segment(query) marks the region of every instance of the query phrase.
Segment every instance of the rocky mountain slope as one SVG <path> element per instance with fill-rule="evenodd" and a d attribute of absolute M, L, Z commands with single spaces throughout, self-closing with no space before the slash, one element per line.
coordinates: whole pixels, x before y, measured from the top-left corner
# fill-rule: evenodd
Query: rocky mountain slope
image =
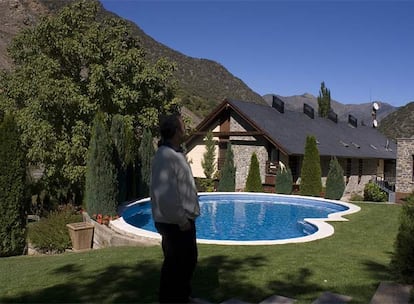
<path fill-rule="evenodd" d="M 218 63 L 210 60 L 189 57 L 170 48 L 156 41 L 142 31 L 137 24 L 129 22 L 132 31 L 140 40 L 149 60 L 154 61 L 162 57 L 177 63 L 177 70 L 175 74 L 178 84 L 178 97 L 182 99 L 189 111 L 193 115 L 193 119 L 197 121 L 204 117 L 218 104 L 225 98 L 236 99 L 266 104 L 271 104 L 272 100 L 271 94 L 262 97 L 249 88 L 242 80 L 233 75 Z M 10 70 L 12 63 L 7 54 L 7 47 L 13 37 L 21 29 L 35 25 L 42 16 L 55 13 L 61 8 L 74 0 L 0 0 L 0 69 Z M 399 109 L 385 103 L 380 103 L 381 107 L 377 114 L 377 119 L 380 123 L 380 130 L 391 138 L 402 137 L 412 137 L 414 126 L 414 107 L 411 103 Z M 372 103 L 354 104 L 343 104 L 337 101 L 333 100 L 331 105 L 340 120 L 347 120 L 350 113 L 357 118 L 359 123 L 370 125 L 372 121 L 371 113 L 372 109 Z M 276 96 L 285 102 L 286 109 L 301 111 L 304 103 L 310 104 L 317 112 L 317 98 L 309 93 L 298 96 Z M 117 16 L 107 11 L 102 6 L 102 15 Z"/>

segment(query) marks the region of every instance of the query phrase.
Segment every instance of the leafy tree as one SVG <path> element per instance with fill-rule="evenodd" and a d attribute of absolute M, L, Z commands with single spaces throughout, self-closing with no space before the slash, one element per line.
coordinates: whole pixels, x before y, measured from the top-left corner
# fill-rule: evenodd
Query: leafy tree
<path fill-rule="evenodd" d="M 221 192 L 234 192 L 235 190 L 235 182 L 236 168 L 234 164 L 234 157 L 233 153 L 230 142 L 227 147 L 225 158 L 225 160 L 221 174 L 221 176 L 217 190 Z"/>
<path fill-rule="evenodd" d="M 104 114 L 99 112 L 95 117 L 92 128 L 92 135 L 89 146 L 86 173 L 85 202 L 86 208 L 89 214 L 116 215 L 118 190 L 116 168 L 114 164 L 114 151 L 112 143 L 104 121 Z"/>
<path fill-rule="evenodd" d="M 168 112 L 177 102 L 173 100 L 174 86 L 172 75 L 175 66 L 162 59 L 153 65 L 149 63 L 137 39 L 132 36 L 126 22 L 120 19 L 99 15 L 100 3 L 96 0 L 82 0 L 73 3 L 62 9 L 59 14 L 45 17 L 35 27 L 26 29 L 17 35 L 11 44 L 9 53 L 15 64 L 13 72 L 0 74 L 0 111 L 16 112 L 16 120 L 22 131 L 22 142 L 28 148 L 27 157 L 32 163 L 44 166 L 46 178 L 54 195 L 61 188 L 67 186 L 77 193 L 84 185 L 86 157 L 93 118 L 97 111 L 105 112 L 110 122 L 112 115 L 119 114 L 136 130 L 156 127 L 158 114 Z"/>
<path fill-rule="evenodd" d="M 250 192 L 263 192 L 263 188 L 260 175 L 260 171 L 259 164 L 256 153 L 253 153 L 251 157 L 250 165 L 248 174 L 245 187 L 245 191 Z"/>
<path fill-rule="evenodd" d="M 301 172 L 300 192 L 302 195 L 313 196 L 319 196 L 322 189 L 321 176 L 320 158 L 319 153 L 317 146 L 316 139 L 314 136 L 307 136 L 306 140 L 304 157 Z"/>
<path fill-rule="evenodd" d="M 155 153 L 153 138 L 151 131 L 146 129 L 143 134 L 143 135 L 139 149 L 140 159 L 140 175 L 141 179 L 140 196 L 144 197 L 148 197 L 149 193 L 151 174 L 151 170 L 152 160 Z"/>
<path fill-rule="evenodd" d="M 20 142 L 20 136 L 17 126 L 13 117 L 7 114 L 0 126 L 0 215 L 0 256 L 10 256 L 23 254 L 26 243 L 26 239 L 25 196 L 25 188 L 26 168 L 25 153 Z"/>
<path fill-rule="evenodd" d="M 330 90 L 325 87 L 325 83 L 323 82 L 322 81 L 321 86 L 318 98 L 317 97 L 318 103 L 318 112 L 320 117 L 328 117 L 328 114 L 331 109 L 331 97 Z"/>
<path fill-rule="evenodd" d="M 213 177 L 215 170 L 215 141 L 213 137 L 213 132 L 209 131 L 206 136 L 205 141 L 206 152 L 203 155 L 202 163 L 202 167 L 205 175 L 207 179 L 211 179 Z"/>
<path fill-rule="evenodd" d="M 344 172 L 336 157 L 330 159 L 329 170 L 327 177 L 326 184 L 326 189 L 325 198 L 339 200 L 342 196 L 345 189 Z"/>
<path fill-rule="evenodd" d="M 391 260 L 391 268 L 398 278 L 407 283 L 412 284 L 414 283 L 414 194 L 411 194 L 403 205 L 400 217 L 400 224 L 397 236 L 394 245 L 394 251 Z"/>
<path fill-rule="evenodd" d="M 290 168 L 283 168 L 279 166 L 276 173 L 276 178 L 275 187 L 276 193 L 281 194 L 291 194 L 292 192 L 293 179 L 292 174 Z"/>

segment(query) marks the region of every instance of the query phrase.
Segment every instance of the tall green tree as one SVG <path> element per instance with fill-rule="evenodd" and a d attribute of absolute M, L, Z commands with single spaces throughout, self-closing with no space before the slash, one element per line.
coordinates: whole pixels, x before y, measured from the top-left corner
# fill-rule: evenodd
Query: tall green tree
<path fill-rule="evenodd" d="M 293 183 L 293 179 L 292 174 L 290 168 L 283 168 L 279 166 L 276 173 L 275 189 L 276 193 L 281 194 L 290 194 L 292 193 Z"/>
<path fill-rule="evenodd" d="M 117 114 L 113 116 L 110 131 L 115 150 L 115 164 L 118 174 L 117 181 L 118 179 L 118 201 L 119 203 L 127 201 L 131 195 L 133 179 L 130 173 L 130 167 L 135 166 L 135 161 L 137 156 L 135 150 L 137 145 L 135 137 L 133 133 L 132 126 L 126 121 L 124 116 Z"/>
<path fill-rule="evenodd" d="M 402 211 L 400 215 L 400 224 L 397 236 L 394 242 L 394 251 L 391 260 L 391 268 L 397 277 L 399 279 L 409 284 L 414 284 L 414 193 L 407 197 L 402 207 Z"/>
<path fill-rule="evenodd" d="M 27 157 L 31 163 L 40 164 L 45 167 L 45 176 L 55 193 L 59 187 L 68 187 L 75 191 L 83 188 L 84 183 L 86 158 L 93 117 L 98 110 L 110 116 L 122 114 L 135 131 L 144 128 L 156 129 L 159 113 L 166 113 L 175 105 L 173 73 L 175 66 L 163 60 L 151 65 L 137 39 L 131 33 L 126 21 L 117 18 L 107 17 L 99 13 L 102 5 L 96 0 L 82 0 L 73 3 L 64 8 L 56 15 L 49 16 L 41 20 L 35 27 L 25 29 L 17 35 L 11 44 L 9 53 L 15 64 L 13 72 L 0 74 L 0 111 L 15 112 L 17 122 L 22 131 L 22 142 L 28 148 Z"/>
<path fill-rule="evenodd" d="M 221 176 L 219 182 L 218 188 L 217 190 L 221 192 L 234 192 L 235 190 L 235 184 L 236 168 L 234 164 L 234 156 L 230 142 L 227 146 L 227 148 L 225 156 L 225 161 L 223 167 L 221 171 Z"/>
<path fill-rule="evenodd" d="M 155 152 L 153 138 L 152 134 L 150 130 L 146 129 L 143 133 L 142 139 L 139 147 L 140 163 L 140 181 L 141 179 L 140 188 L 140 197 L 148 197 L 149 195 L 151 172 L 152 160 L 154 156 Z"/>
<path fill-rule="evenodd" d="M 330 161 L 329 167 L 329 171 L 327 176 L 325 198 L 339 200 L 342 196 L 345 189 L 344 172 L 336 157 L 332 157 Z"/>
<path fill-rule="evenodd" d="M 314 136 L 308 135 L 306 139 L 305 150 L 301 171 L 300 193 L 303 195 L 312 196 L 320 196 L 320 192 L 322 191 L 321 175 L 320 158 L 319 152 L 317 146 L 316 139 Z"/>
<path fill-rule="evenodd" d="M 13 117 L 7 114 L 0 126 L 0 215 L 0 256 L 10 256 L 23 254 L 26 243 L 25 192 L 26 168 L 25 154 L 20 141 L 20 135 L 17 126 Z"/>
<path fill-rule="evenodd" d="M 331 94 L 329 89 L 325 87 L 325 83 L 323 82 L 322 81 L 321 86 L 318 98 L 317 97 L 318 103 L 318 112 L 320 117 L 328 117 L 328 114 L 331 109 Z"/>
<path fill-rule="evenodd" d="M 249 170 L 246 182 L 245 189 L 246 192 L 263 192 L 263 188 L 261 180 L 259 164 L 257 156 L 255 152 L 253 153 L 252 153 Z"/>
<path fill-rule="evenodd" d="M 204 139 L 206 150 L 204 154 L 203 153 L 203 158 L 201 164 L 205 175 L 207 179 L 212 179 L 213 176 L 215 172 L 215 141 L 213 137 L 213 132 L 209 131 L 206 136 L 205 141 Z"/>
<path fill-rule="evenodd" d="M 108 131 L 106 126 L 104 114 L 100 112 L 95 117 L 92 128 L 92 135 L 88 151 L 87 167 L 86 172 L 85 203 L 86 208 L 89 214 L 115 215 L 117 210 L 118 185 L 116 168 L 114 162 L 114 148 Z"/>

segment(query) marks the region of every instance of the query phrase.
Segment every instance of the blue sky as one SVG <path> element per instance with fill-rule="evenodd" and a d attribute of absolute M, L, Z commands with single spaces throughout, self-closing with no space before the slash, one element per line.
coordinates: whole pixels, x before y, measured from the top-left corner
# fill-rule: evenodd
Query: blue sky
<path fill-rule="evenodd" d="M 242 80 L 253 90 L 261 95 L 272 93 L 287 96 L 309 93 L 317 96 L 322 80 L 331 91 L 331 98 L 345 104 L 377 101 L 386 102 L 396 106 L 402 106 L 414 100 L 414 13 L 414 1 L 368 1 L 334 1 L 307 1 L 213 0 L 207 1 L 145 0 L 100 0 L 106 9 L 134 22 L 147 34 L 159 42 L 188 56 L 213 60 L 221 64 L 231 73 Z"/>

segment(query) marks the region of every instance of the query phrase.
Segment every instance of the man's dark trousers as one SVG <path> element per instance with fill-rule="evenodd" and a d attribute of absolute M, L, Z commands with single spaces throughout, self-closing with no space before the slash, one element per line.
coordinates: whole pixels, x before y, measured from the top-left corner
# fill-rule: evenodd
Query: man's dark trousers
<path fill-rule="evenodd" d="M 182 232 L 177 224 L 169 224 L 156 222 L 155 225 L 162 238 L 162 247 L 164 259 L 161 271 L 159 298 L 160 303 L 187 303 L 191 295 L 191 280 L 196 266 L 198 254 L 196 242 L 196 230 L 194 221 L 190 221 L 191 225 L 191 229 Z"/>

